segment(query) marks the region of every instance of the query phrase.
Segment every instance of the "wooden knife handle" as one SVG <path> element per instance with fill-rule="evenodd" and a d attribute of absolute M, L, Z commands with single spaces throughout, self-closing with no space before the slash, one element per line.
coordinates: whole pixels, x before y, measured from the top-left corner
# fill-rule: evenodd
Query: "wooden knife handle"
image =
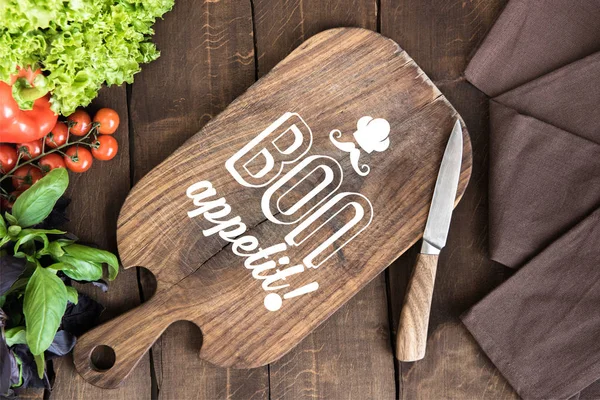
<path fill-rule="evenodd" d="M 410 279 L 400 317 L 397 335 L 396 348 L 396 356 L 400 361 L 409 362 L 420 360 L 425 356 L 429 319 L 434 285 L 438 260 L 438 255 L 419 254 L 412 275 Z"/>
<path fill-rule="evenodd" d="M 170 310 L 168 304 L 169 295 L 163 292 L 158 294 L 140 306 L 105 323 L 95 328 L 78 338 L 73 355 L 76 369 L 88 382 L 103 388 L 115 388 L 121 384 L 167 327 L 174 321 L 182 318 L 178 310 Z M 103 363 L 93 361 L 97 353 L 103 353 Z M 110 360 L 115 360 L 111 366 Z"/>

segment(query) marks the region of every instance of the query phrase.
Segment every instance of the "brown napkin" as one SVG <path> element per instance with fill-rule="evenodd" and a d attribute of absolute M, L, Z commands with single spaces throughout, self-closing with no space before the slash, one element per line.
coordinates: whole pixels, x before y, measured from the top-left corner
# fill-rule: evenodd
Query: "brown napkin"
<path fill-rule="evenodd" d="M 526 399 L 566 399 L 592 384 L 600 375 L 600 208 L 543 251 L 503 284 L 470 310 L 462 320 L 494 363 L 519 394 Z"/>
<path fill-rule="evenodd" d="M 465 73 L 466 77 L 481 90 L 490 96 L 495 96 L 595 52 L 600 50 L 600 0 L 511 0 L 474 56 Z"/>
<path fill-rule="evenodd" d="M 600 145 L 521 113 L 494 100 L 490 100 L 490 156 L 489 187 L 490 216 L 489 248 L 491 258 L 508 266 L 520 266 L 592 211 L 600 206 Z"/>
<path fill-rule="evenodd" d="M 600 0 L 511 0 L 469 65 L 465 74 L 468 80 L 493 98 L 490 102 L 490 254 L 493 259 L 513 268 L 521 268 L 513 277 L 464 315 L 464 322 L 485 351 L 521 396 L 527 399 L 589 398 L 600 391 L 600 366 Z"/>

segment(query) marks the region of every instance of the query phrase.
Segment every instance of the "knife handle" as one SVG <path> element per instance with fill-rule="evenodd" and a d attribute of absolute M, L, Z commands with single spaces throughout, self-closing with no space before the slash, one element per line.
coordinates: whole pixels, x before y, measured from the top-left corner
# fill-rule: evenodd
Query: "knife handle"
<path fill-rule="evenodd" d="M 409 362 L 420 360 L 425 356 L 429 319 L 434 285 L 439 255 L 419 254 L 409 282 L 400 317 L 397 335 L 396 348 L 396 356 L 400 361 Z"/>

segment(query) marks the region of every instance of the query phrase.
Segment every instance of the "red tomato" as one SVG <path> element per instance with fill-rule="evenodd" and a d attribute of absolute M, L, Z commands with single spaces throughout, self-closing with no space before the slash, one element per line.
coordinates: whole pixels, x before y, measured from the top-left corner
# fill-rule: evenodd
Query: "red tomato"
<path fill-rule="evenodd" d="M 33 184 L 43 177 L 43 175 L 39 168 L 32 165 L 26 165 L 19 168 L 13 173 L 12 182 L 13 187 L 17 191 L 23 191 L 29 188 Z"/>
<path fill-rule="evenodd" d="M 118 151 L 118 143 L 116 139 L 112 136 L 108 135 L 100 135 L 91 150 L 94 158 L 101 160 L 109 160 L 115 157 Z"/>
<path fill-rule="evenodd" d="M 0 173 L 6 174 L 13 169 L 16 163 L 18 156 L 15 147 L 7 144 L 0 144 Z"/>
<path fill-rule="evenodd" d="M 83 136 L 87 134 L 90 130 L 92 125 L 91 124 L 91 119 L 88 113 L 81 109 L 77 109 L 74 113 L 67 117 L 68 120 L 76 123 L 70 129 L 70 133 L 77 136 Z"/>
<path fill-rule="evenodd" d="M 1 205 L 2 211 L 5 211 L 13 208 L 15 200 L 24 192 L 22 191 L 15 191 L 11 192 L 8 198 L 2 197 L 2 201 Z"/>
<path fill-rule="evenodd" d="M 63 122 L 57 122 L 57 123 L 52 130 L 46 137 L 45 140 L 46 146 L 51 148 L 55 148 L 63 145 L 67 142 L 69 134 L 67 125 Z"/>
<path fill-rule="evenodd" d="M 105 134 L 112 135 L 117 129 L 119 125 L 120 121 L 119 116 L 115 110 L 108 108 L 101 108 L 95 115 L 93 121 L 99 123 L 98 132 L 101 134 Z"/>
<path fill-rule="evenodd" d="M 66 168 L 65 162 L 62 156 L 57 153 L 51 153 L 43 156 L 39 162 L 39 164 L 45 172 L 47 172 L 56 168 Z"/>
<path fill-rule="evenodd" d="M 40 155 L 42 151 L 42 141 L 40 140 L 30 142 L 26 143 L 21 143 L 17 144 L 17 149 L 22 155 L 22 160 L 28 160 L 36 157 Z"/>
<path fill-rule="evenodd" d="M 77 173 L 81 173 L 86 171 L 92 166 L 93 158 L 91 152 L 87 149 L 83 147 L 77 146 L 73 146 L 66 149 L 64 160 L 67 167 L 70 170 Z"/>

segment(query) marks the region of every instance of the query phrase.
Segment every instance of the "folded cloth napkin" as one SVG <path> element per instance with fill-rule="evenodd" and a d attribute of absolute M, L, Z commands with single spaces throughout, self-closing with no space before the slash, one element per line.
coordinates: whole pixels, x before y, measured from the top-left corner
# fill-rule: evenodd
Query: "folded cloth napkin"
<path fill-rule="evenodd" d="M 465 73 L 467 79 L 490 97 L 490 164 L 489 181 L 490 257 L 510 267 L 520 269 L 514 276 L 465 314 L 464 322 L 484 350 L 521 396 L 527 399 L 589 398 L 600 391 L 600 365 L 600 0 L 511 0 L 471 61 Z"/>
<path fill-rule="evenodd" d="M 491 129 L 489 179 L 489 249 L 491 258 L 507 266 L 517 267 L 533 257 L 554 240 L 600 205 L 600 145 L 527 115 L 521 113 L 492 99 L 490 103 L 490 125 Z M 600 267 L 600 257 L 596 266 Z"/>
<path fill-rule="evenodd" d="M 593 213 L 534 258 L 508 280 L 471 309 L 463 318 L 464 323 L 490 358 L 519 394 L 526 399 L 566 399 L 592 384 L 600 375 L 600 209 Z"/>
<path fill-rule="evenodd" d="M 600 19 L 600 0 L 511 0 L 507 5 L 471 61 L 465 73 L 466 77 L 481 90 L 490 96 L 495 96 L 595 52 L 600 50 L 600 30 L 598 26 Z"/>

